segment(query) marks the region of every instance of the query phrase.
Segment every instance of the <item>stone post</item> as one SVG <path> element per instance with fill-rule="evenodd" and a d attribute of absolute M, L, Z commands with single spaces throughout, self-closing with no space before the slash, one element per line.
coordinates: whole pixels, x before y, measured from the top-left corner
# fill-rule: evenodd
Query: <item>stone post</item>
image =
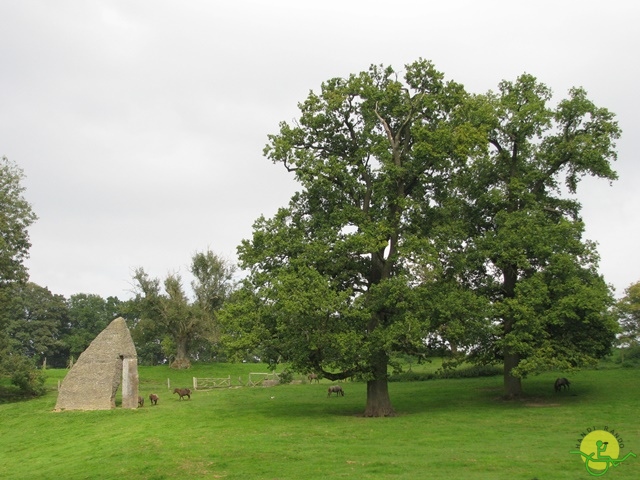
<path fill-rule="evenodd" d="M 138 387 L 139 381 L 137 365 L 137 358 L 124 358 L 123 361 L 122 384 L 122 408 L 129 408 L 134 409 L 138 407 Z"/>

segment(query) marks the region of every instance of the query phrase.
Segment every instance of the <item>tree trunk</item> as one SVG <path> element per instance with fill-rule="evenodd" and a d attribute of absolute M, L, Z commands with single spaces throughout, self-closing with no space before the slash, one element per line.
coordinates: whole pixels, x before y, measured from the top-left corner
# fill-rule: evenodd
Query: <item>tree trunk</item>
<path fill-rule="evenodd" d="M 368 417 L 382 417 L 395 416 L 395 412 L 392 407 L 388 389 L 387 371 L 388 361 L 387 357 L 385 353 L 380 353 L 374 364 L 374 379 L 367 381 L 367 401 L 364 415 Z"/>
<path fill-rule="evenodd" d="M 171 368 L 178 369 L 186 369 L 190 368 L 191 364 L 187 354 L 187 348 L 188 338 L 186 337 L 176 338 L 176 356 L 175 360 L 171 363 Z"/>
<path fill-rule="evenodd" d="M 521 378 L 512 376 L 511 372 L 513 368 L 517 367 L 520 361 L 519 355 L 509 351 L 504 351 L 504 380 L 505 394 L 506 398 L 513 399 L 523 395 Z"/>
<path fill-rule="evenodd" d="M 517 367 L 521 359 L 519 354 L 512 351 L 510 347 L 505 346 L 503 351 L 504 361 L 504 380 L 505 394 L 506 398 L 519 398 L 522 394 L 522 385 L 521 378 L 515 377 L 511 374 L 512 370 Z M 514 265 L 503 270 L 503 292 L 505 298 L 515 298 L 515 288 L 517 280 L 517 267 Z M 512 313 L 508 313 L 506 318 L 503 318 L 503 340 L 513 330 L 515 321 Z"/>

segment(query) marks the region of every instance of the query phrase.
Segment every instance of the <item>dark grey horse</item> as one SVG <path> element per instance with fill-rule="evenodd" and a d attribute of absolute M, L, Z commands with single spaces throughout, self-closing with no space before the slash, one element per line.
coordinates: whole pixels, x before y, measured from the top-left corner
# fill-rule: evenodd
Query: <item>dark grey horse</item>
<path fill-rule="evenodd" d="M 562 388 L 569 389 L 570 387 L 570 383 L 568 379 L 563 377 L 564 378 L 559 378 L 555 381 L 554 386 L 555 391 L 558 392 L 562 390 Z"/>

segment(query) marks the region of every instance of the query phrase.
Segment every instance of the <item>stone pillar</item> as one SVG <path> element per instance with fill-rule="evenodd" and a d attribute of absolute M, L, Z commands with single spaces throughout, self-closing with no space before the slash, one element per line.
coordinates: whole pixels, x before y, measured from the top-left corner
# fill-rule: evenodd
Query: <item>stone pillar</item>
<path fill-rule="evenodd" d="M 138 407 L 138 385 L 139 381 L 137 365 L 137 358 L 123 358 L 122 385 L 122 408 L 129 408 L 134 409 Z"/>

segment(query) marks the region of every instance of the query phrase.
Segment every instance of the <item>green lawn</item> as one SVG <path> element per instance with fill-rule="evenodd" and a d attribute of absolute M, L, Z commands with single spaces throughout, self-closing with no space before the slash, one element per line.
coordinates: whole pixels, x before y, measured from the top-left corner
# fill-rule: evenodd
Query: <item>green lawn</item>
<path fill-rule="evenodd" d="M 327 397 L 327 380 L 318 385 L 303 383 L 265 388 L 238 387 L 194 392 L 190 401 L 181 401 L 167 390 L 167 377 L 173 387 L 190 387 L 192 377 L 232 377 L 246 382 L 248 372 L 266 372 L 265 365 L 217 364 L 199 365 L 187 371 L 173 371 L 165 367 L 140 367 L 140 394 L 158 393 L 159 405 L 130 410 L 54 413 L 57 380 L 63 378 L 66 371 L 48 370 L 50 391 L 46 396 L 34 400 L 0 404 L 0 479 L 162 479 L 166 478 L 281 479 L 448 479 L 543 480 L 591 478 L 579 456 L 570 454 L 587 428 L 614 429 L 621 434 L 625 445 L 622 454 L 631 451 L 640 455 L 640 369 L 615 369 L 583 371 L 570 375 L 572 390 L 557 395 L 552 388 L 554 373 L 526 379 L 527 400 L 512 402 L 501 400 L 501 377 L 390 383 L 392 402 L 399 415 L 394 418 L 361 418 L 365 403 L 366 384 L 344 382 L 345 397 Z M 602 476 L 606 479 L 640 479 L 640 458 L 631 458 Z"/>

